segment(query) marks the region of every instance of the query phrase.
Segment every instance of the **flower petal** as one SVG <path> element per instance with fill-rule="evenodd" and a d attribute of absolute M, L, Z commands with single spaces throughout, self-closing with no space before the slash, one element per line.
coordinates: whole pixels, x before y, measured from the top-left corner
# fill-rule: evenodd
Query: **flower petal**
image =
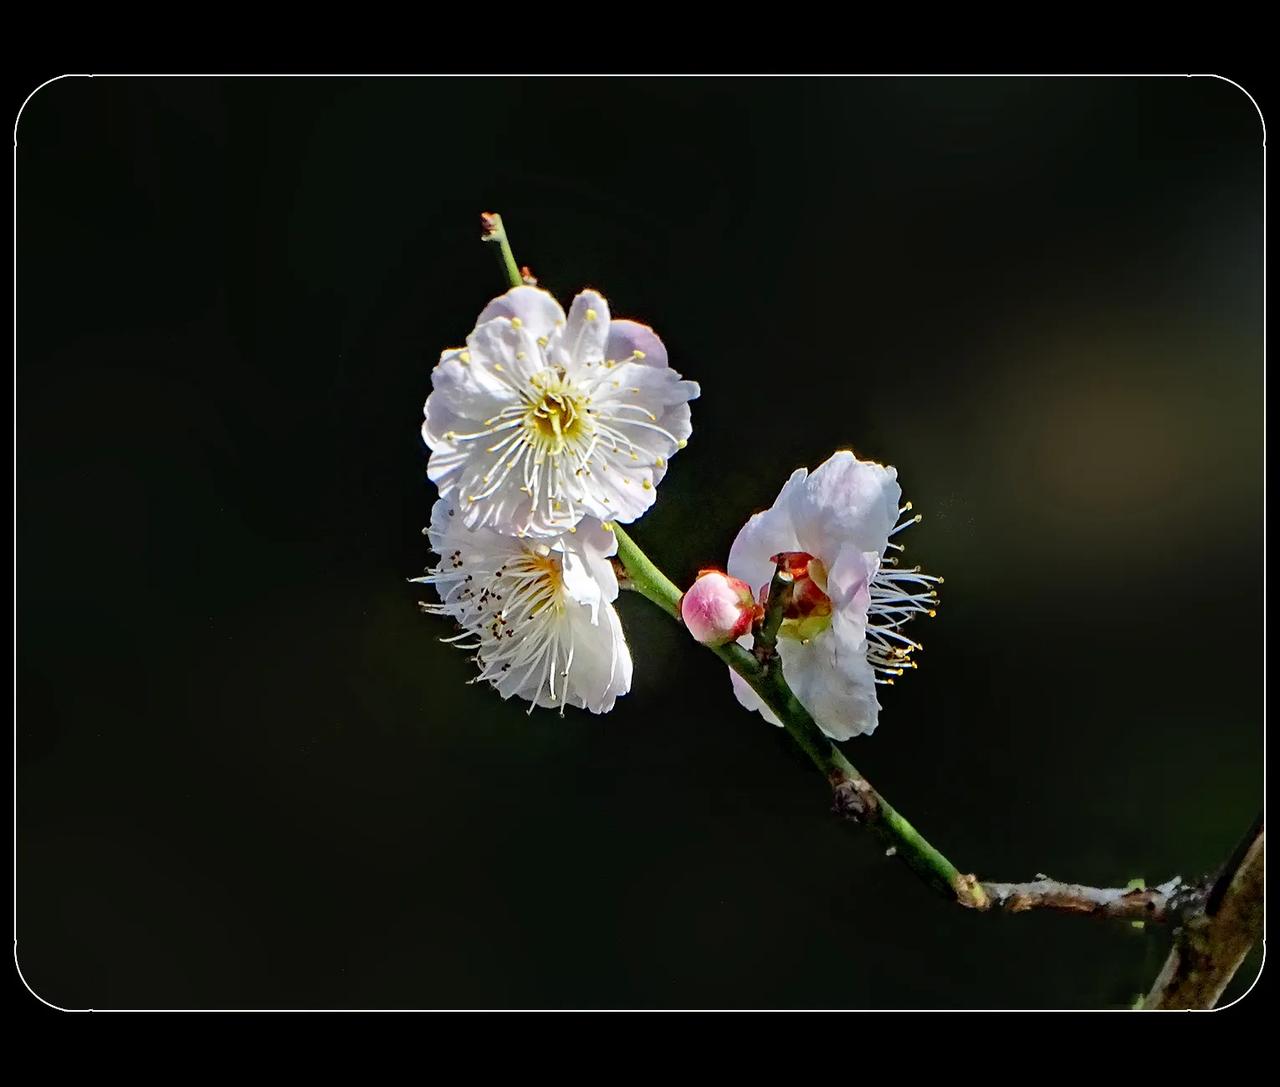
<path fill-rule="evenodd" d="M 493 371 L 493 363 L 503 361 L 507 354 L 502 343 L 492 345 L 499 349 L 498 358 L 490 358 L 480 353 L 469 343 L 468 347 L 445 351 L 431 374 L 432 390 L 424 407 L 424 413 L 429 413 L 433 403 L 438 407 L 444 407 L 456 417 L 478 421 L 493 416 L 506 407 L 519 401 L 499 372 Z M 509 353 L 514 363 L 514 346 Z"/>
<path fill-rule="evenodd" d="M 791 495 L 803 486 L 808 473 L 804 467 L 795 471 L 783 487 L 775 503 L 768 509 L 753 515 L 739 532 L 731 547 L 727 564 L 727 573 L 744 580 L 756 593 L 771 580 L 776 566 L 769 558 L 780 552 L 801 549 L 791 517 Z"/>
<path fill-rule="evenodd" d="M 737 673 L 730 670 L 730 676 L 734 693 L 740 703 L 745 709 L 758 711 L 766 721 L 781 728 L 782 723 L 765 704 L 750 686 Z M 744 644 L 744 648 L 749 648 L 751 640 L 748 636 L 740 640 L 740 644 Z"/>
<path fill-rule="evenodd" d="M 526 285 L 512 288 L 503 295 L 491 301 L 481 313 L 475 324 L 479 325 L 495 318 L 518 319 L 533 337 L 548 337 L 565 322 L 565 315 L 560 305 L 550 293 L 542 289 Z"/>
<path fill-rule="evenodd" d="M 629 360 L 641 362 L 645 365 L 660 368 L 668 367 L 668 356 L 664 345 L 651 327 L 631 320 L 611 320 L 604 350 L 605 359 L 621 363 Z"/>
<path fill-rule="evenodd" d="M 573 544 L 590 574 L 600 587 L 602 599 L 607 602 L 615 601 L 619 591 L 615 569 L 610 559 L 617 551 L 617 536 L 605 529 L 599 520 L 585 516 L 576 527 L 576 531 L 567 537 L 573 540 Z"/>
<path fill-rule="evenodd" d="M 803 490 L 792 493 L 790 505 L 801 549 L 826 559 L 845 543 L 853 543 L 862 551 L 884 552 L 890 532 L 896 523 L 901 496 L 895 468 L 858 460 L 849 450 L 836 453 L 809 475 Z"/>
<path fill-rule="evenodd" d="M 877 725 L 879 708 L 873 671 L 867 660 L 864 627 L 849 617 L 836 613 L 831 628 L 806 643 L 790 639 L 780 639 L 778 645 L 784 673 L 792 690 L 825 734 L 834 739 L 841 740 L 872 732 Z"/>
<path fill-rule="evenodd" d="M 563 366 L 572 374 L 585 369 L 589 363 L 593 366 L 603 363 L 610 324 L 610 312 L 607 301 L 594 290 L 587 290 L 578 294 L 572 302 L 566 323 L 551 340 L 549 356 L 554 364 Z"/>
<path fill-rule="evenodd" d="M 870 585 L 880 567 L 880 555 L 873 551 L 861 551 L 855 544 L 845 544 L 839 550 L 834 561 L 829 563 L 827 577 L 827 594 L 831 600 L 833 609 L 844 612 L 864 625 L 870 605 Z"/>

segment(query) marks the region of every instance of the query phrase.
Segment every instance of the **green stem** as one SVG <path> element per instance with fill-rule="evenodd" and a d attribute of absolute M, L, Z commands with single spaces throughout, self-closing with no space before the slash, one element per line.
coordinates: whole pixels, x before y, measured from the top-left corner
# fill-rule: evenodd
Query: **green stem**
<path fill-rule="evenodd" d="M 515 260 L 505 229 L 501 215 L 497 213 L 482 213 L 481 219 L 485 232 L 482 240 L 497 243 L 499 260 L 511 287 L 518 287 L 524 285 L 524 280 L 519 267 Z"/>
<path fill-rule="evenodd" d="M 615 535 L 618 545 L 617 556 L 625 568 L 630 581 L 629 587 L 660 607 L 672 617 L 680 621 L 679 605 L 683 593 L 639 548 L 627 533 L 618 524 L 610 522 L 605 525 Z"/>
<path fill-rule="evenodd" d="M 837 811 L 869 826 L 930 884 L 952 895 L 963 905 L 986 909 L 987 897 L 973 877 L 964 875 L 877 792 L 822 731 L 785 682 L 779 659 L 764 664 L 739 644 L 707 647 L 745 680 L 772 711 L 798 745 L 825 776 L 835 793 Z M 678 620 L 681 590 L 662 573 L 619 525 L 609 525 L 618 542 L 617 556 L 630 578 L 630 587 Z"/>

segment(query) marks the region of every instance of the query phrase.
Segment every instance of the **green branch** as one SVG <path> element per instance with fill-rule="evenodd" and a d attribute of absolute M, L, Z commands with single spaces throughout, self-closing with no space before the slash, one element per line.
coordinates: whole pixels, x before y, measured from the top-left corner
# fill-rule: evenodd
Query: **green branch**
<path fill-rule="evenodd" d="M 483 241 L 497 244 L 499 261 L 511 287 L 518 287 L 524 285 L 524 278 L 520 269 L 516 262 L 500 214 L 486 212 L 481 215 L 482 225 L 484 229 Z"/>

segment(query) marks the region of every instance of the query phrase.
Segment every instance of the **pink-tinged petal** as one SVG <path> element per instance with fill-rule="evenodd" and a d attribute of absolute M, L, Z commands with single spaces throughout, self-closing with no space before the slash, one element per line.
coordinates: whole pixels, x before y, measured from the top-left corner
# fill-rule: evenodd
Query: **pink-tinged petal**
<path fill-rule="evenodd" d="M 630 360 L 661 369 L 668 366 L 667 350 L 661 340 L 649 326 L 634 321 L 622 319 L 611 320 L 604 350 L 605 359 L 620 363 Z"/>
<path fill-rule="evenodd" d="M 487 305 L 476 322 L 477 326 L 495 318 L 517 319 L 535 337 L 550 337 L 557 327 L 565 323 L 565 315 L 560 305 L 549 292 L 532 286 L 520 286 L 511 289 Z"/>

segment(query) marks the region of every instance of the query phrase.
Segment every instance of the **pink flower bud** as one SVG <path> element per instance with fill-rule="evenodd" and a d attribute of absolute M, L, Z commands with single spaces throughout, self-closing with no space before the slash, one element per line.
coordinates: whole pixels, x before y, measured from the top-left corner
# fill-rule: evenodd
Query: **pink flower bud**
<path fill-rule="evenodd" d="M 694 584 L 683 596 L 680 603 L 681 617 L 697 642 L 710 645 L 721 645 L 737 639 L 748 632 L 760 610 L 754 600 L 750 587 L 743 581 L 717 570 L 701 570 Z"/>

